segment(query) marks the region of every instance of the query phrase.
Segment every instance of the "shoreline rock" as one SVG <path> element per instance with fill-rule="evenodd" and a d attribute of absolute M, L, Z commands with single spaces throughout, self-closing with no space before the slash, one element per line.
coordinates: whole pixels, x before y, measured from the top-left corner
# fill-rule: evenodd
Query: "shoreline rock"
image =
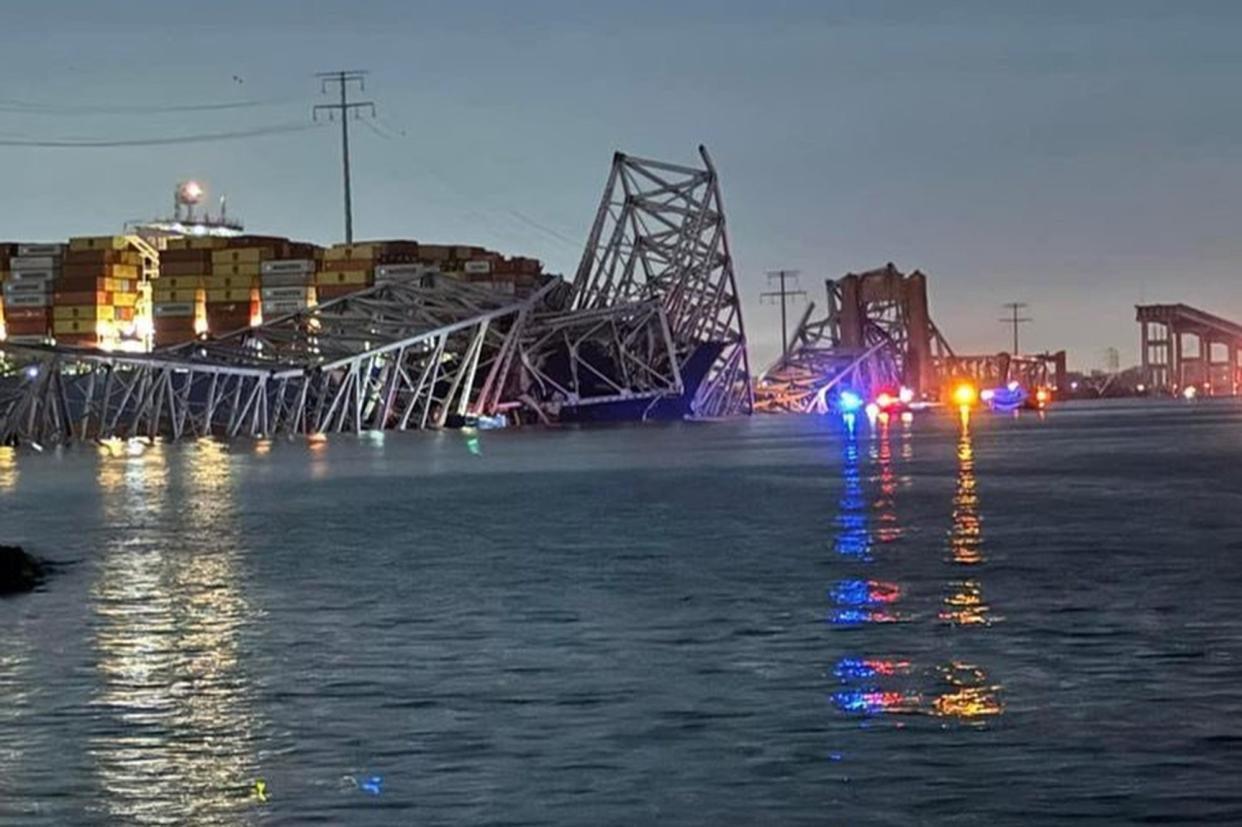
<path fill-rule="evenodd" d="M 0 545 L 0 595 L 9 595 L 32 591 L 44 581 L 48 572 L 48 566 L 37 559 L 29 555 L 19 546 Z"/>

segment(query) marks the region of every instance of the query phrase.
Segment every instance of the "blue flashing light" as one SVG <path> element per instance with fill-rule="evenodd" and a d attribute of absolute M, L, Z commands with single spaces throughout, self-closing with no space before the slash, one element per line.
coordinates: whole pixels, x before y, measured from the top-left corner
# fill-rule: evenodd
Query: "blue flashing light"
<path fill-rule="evenodd" d="M 833 587 L 831 591 L 832 597 L 837 604 L 847 606 L 865 606 L 872 603 L 869 583 L 864 580 L 842 580 Z"/>
<path fill-rule="evenodd" d="M 834 612 L 830 615 L 830 622 L 834 625 L 841 625 L 854 626 L 866 623 L 871 622 L 872 616 L 870 612 L 859 609 L 842 609 Z"/>
<path fill-rule="evenodd" d="M 882 697 L 875 691 L 850 690 L 834 693 L 833 702 L 839 709 L 848 712 L 867 714 L 876 714 L 882 712 L 884 708 Z"/>
<path fill-rule="evenodd" d="M 841 391 L 838 396 L 838 404 L 839 408 L 842 413 L 854 413 L 861 409 L 864 405 L 864 401 L 861 395 L 851 390 L 846 389 Z"/>
<path fill-rule="evenodd" d="M 865 660 L 858 658 L 846 657 L 839 660 L 834 670 L 834 675 L 843 681 L 871 677 L 875 676 L 875 670 Z"/>
<path fill-rule="evenodd" d="M 382 793 L 382 788 L 383 780 L 382 776 L 369 776 L 359 783 L 359 787 L 364 791 L 377 796 Z"/>

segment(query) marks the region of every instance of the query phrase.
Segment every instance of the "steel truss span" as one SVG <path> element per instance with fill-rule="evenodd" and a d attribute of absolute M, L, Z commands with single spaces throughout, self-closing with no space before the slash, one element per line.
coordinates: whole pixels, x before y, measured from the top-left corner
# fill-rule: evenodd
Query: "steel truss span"
<path fill-rule="evenodd" d="M 827 310 L 819 320 L 811 320 L 816 306 L 809 303 L 792 339 L 788 354 L 778 359 L 756 383 L 756 410 L 771 413 L 824 413 L 829 393 L 835 388 L 846 387 L 866 392 L 878 388 L 905 385 L 924 395 L 935 391 L 937 361 L 951 357 L 952 351 L 931 320 L 928 309 L 926 276 L 917 270 L 906 276 L 890 263 L 882 268 L 825 281 Z"/>
<path fill-rule="evenodd" d="M 613 418 L 646 419 L 653 415 L 710 417 L 751 413 L 753 404 L 746 344 L 717 175 L 705 150 L 701 148 L 702 169 L 617 155 L 573 285 L 555 279 L 528 297 L 519 298 L 436 274 L 388 282 L 255 327 L 143 354 L 0 343 L 0 443 L 52 445 L 71 441 L 137 437 L 252 436 L 442 427 L 462 418 L 509 411 L 546 421 L 588 418 L 582 412 L 614 408 Z"/>
<path fill-rule="evenodd" d="M 453 414 L 492 413 L 500 407 L 506 379 L 515 362 L 525 318 L 548 288 L 522 301 L 444 277 L 425 276 L 416 283 L 388 283 L 252 329 L 142 355 L 112 354 L 91 350 L 18 346 L 4 348 L 8 364 L 0 396 L 0 442 L 46 444 L 117 437 L 266 436 L 442 426 Z"/>
<path fill-rule="evenodd" d="M 905 275 L 890 263 L 881 268 L 826 281 L 827 313 L 813 321 L 814 305 L 808 305 L 792 339 L 789 352 L 767 369 L 756 384 L 756 410 L 767 413 L 825 413 L 834 388 L 849 388 L 871 398 L 878 390 L 908 387 L 919 398 L 933 400 L 962 380 L 993 388 L 1014 380 L 1026 387 L 1060 388 L 1065 382 L 1066 353 L 964 355 L 955 353 L 930 317 L 926 276 L 917 270 Z"/>
<path fill-rule="evenodd" d="M 716 353 L 689 406 L 693 416 L 710 417 L 751 413 L 753 402 L 747 346 L 718 178 L 706 148 L 699 147 L 703 168 L 680 166 L 617 154 L 573 284 L 568 309 L 575 312 L 599 310 L 627 303 L 655 301 L 662 307 L 683 376 L 688 363 L 704 353 Z"/>

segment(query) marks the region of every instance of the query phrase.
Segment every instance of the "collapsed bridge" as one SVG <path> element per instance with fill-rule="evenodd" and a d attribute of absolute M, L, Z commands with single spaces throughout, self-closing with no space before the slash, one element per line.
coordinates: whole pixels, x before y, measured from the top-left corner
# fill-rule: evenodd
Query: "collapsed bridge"
<path fill-rule="evenodd" d="M 1014 380 L 1026 387 L 1056 388 L 1065 385 L 1066 353 L 964 355 L 955 352 L 930 316 L 926 275 L 916 270 L 906 275 L 890 263 L 880 268 L 826 281 L 826 309 L 823 317 L 815 318 L 815 303 L 809 303 L 792 338 L 789 349 L 760 376 L 756 384 L 755 411 L 769 413 L 826 413 L 832 390 L 847 387 L 872 398 L 881 389 L 909 388 L 917 398 L 934 400 L 942 397 L 946 389 L 965 379 L 979 386 L 998 386 Z"/>
<path fill-rule="evenodd" d="M 252 436 L 417 429 L 446 426 L 470 417 L 501 414 L 544 422 L 748 414 L 753 408 L 750 369 L 718 178 L 708 153 L 700 146 L 701 167 L 682 166 L 617 154 L 574 281 L 553 281 L 522 299 L 434 272 L 392 280 L 256 326 L 139 355 L 59 346 L 3 344 L 0 368 L 0 444 L 58 444 L 72 441 L 135 437 Z"/>

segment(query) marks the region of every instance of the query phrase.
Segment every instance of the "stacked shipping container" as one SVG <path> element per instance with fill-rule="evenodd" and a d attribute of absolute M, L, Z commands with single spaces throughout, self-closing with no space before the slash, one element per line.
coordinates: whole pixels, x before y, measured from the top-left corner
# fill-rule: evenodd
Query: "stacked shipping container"
<path fill-rule="evenodd" d="M 541 261 L 520 257 L 507 258 L 500 254 L 480 247 L 457 245 L 420 245 L 420 261 L 438 267 L 443 273 L 502 292 L 519 295 L 526 295 L 541 286 L 544 280 Z"/>
<path fill-rule="evenodd" d="M 3 287 L 8 278 L 9 258 L 16 253 L 16 244 L 4 242 L 0 242 L 0 342 L 7 338 L 7 329 L 5 321 L 5 312 Z"/>
<path fill-rule="evenodd" d="M 152 284 L 152 311 L 156 347 L 190 341 L 205 330 L 217 335 L 301 310 L 373 286 L 377 281 L 415 279 L 429 272 L 438 272 L 507 293 L 523 295 L 543 284 L 540 261 L 526 258 L 508 258 L 481 247 L 458 245 L 424 245 L 408 240 L 372 241 L 324 249 L 278 237 L 244 236 L 232 238 L 194 237 L 168 239 L 160 257 L 159 277 Z M 123 236 L 71 238 L 67 251 L 62 244 L 0 244 L 0 322 L 8 336 L 19 341 L 45 341 L 52 337 L 61 344 L 98 346 L 135 324 L 143 260 Z"/>
<path fill-rule="evenodd" d="M 170 239 L 160 256 L 160 274 L 153 287 L 153 321 L 155 346 L 162 347 L 190 341 L 206 329 L 205 314 L 205 285 L 212 272 L 212 252 L 226 243 L 226 239 L 208 237 Z"/>
<path fill-rule="evenodd" d="M 19 244 L 9 248 L 11 252 L 7 264 L 7 276 L 3 284 L 5 326 L 7 338 L 15 342 L 42 343 L 48 340 L 52 326 L 53 285 L 60 273 L 63 246 L 58 244 Z"/>
<path fill-rule="evenodd" d="M 277 259 L 262 262 L 260 269 L 260 291 L 262 316 L 266 320 L 299 312 L 314 304 L 316 300 L 315 275 L 318 259 L 311 257 L 298 259 Z"/>
<path fill-rule="evenodd" d="M 126 236 L 71 237 L 68 250 L 63 256 L 63 270 L 54 283 L 52 327 L 53 336 L 58 344 L 93 347 L 116 341 L 122 332 L 133 330 L 139 293 L 138 286 L 142 262 L 141 254 L 131 249 Z"/>
<path fill-rule="evenodd" d="M 207 325 L 213 336 L 260 322 L 263 318 L 261 292 L 264 263 L 293 260 L 302 261 L 315 259 L 318 249 L 313 245 L 276 237 L 243 236 L 225 239 L 226 246 L 212 250 L 211 274 L 205 281 Z M 284 296 L 278 293 L 273 298 L 276 307 L 289 306 L 300 301 L 304 304 L 311 299 L 307 290 L 299 296 Z"/>

